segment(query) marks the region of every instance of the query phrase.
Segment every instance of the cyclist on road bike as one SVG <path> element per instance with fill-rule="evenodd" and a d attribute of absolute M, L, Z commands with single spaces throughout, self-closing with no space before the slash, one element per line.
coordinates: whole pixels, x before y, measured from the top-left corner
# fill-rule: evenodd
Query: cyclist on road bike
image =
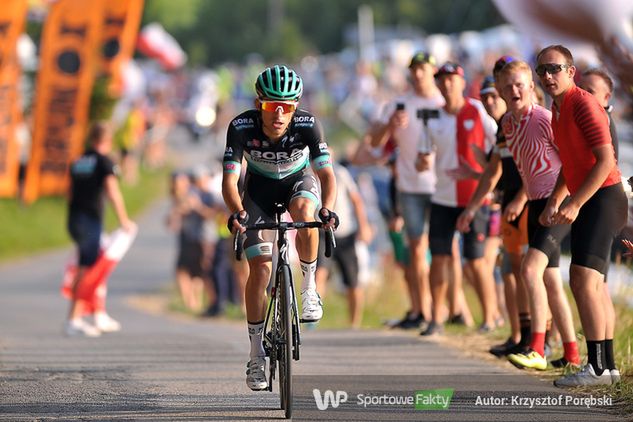
<path fill-rule="evenodd" d="M 336 195 L 336 184 L 329 152 L 319 122 L 311 113 L 297 108 L 303 89 L 302 79 L 291 69 L 279 64 L 264 70 L 257 78 L 255 108 L 242 113 L 232 120 L 229 126 L 223 162 L 223 197 L 231 213 L 228 223 L 229 229 L 233 232 L 246 230 L 244 225 L 275 222 L 275 203 L 283 203 L 294 221 L 314 221 L 317 208 L 320 218 L 328 228 L 338 226 L 338 217 L 332 210 Z M 265 353 L 262 342 L 267 301 L 266 290 L 271 274 L 274 231 L 245 231 L 244 250 L 250 269 L 245 291 L 246 312 L 251 346 L 246 383 L 253 390 L 265 390 L 268 385 L 265 373 Z M 321 300 L 316 291 L 315 276 L 319 237 L 317 229 L 297 231 L 296 245 L 304 277 L 301 288 L 302 304 L 301 321 L 314 322 L 321 319 L 323 313 Z M 247 163 L 243 197 L 238 188 L 243 157 Z M 314 173 L 320 178 L 321 194 Z"/>

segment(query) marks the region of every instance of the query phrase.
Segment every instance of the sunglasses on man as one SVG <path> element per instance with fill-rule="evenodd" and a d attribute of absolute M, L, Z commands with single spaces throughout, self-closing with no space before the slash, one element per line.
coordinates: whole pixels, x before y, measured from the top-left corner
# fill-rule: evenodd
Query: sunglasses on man
<path fill-rule="evenodd" d="M 548 64 L 542 64 L 537 66 L 535 70 L 536 74 L 540 77 L 544 76 L 546 72 L 552 75 L 561 72 L 561 71 L 570 67 L 570 65 L 566 64 L 546 63 Z"/>
<path fill-rule="evenodd" d="M 261 110 L 269 112 L 276 112 L 280 109 L 283 114 L 294 112 L 297 108 L 297 102 L 271 101 L 261 101 Z"/>

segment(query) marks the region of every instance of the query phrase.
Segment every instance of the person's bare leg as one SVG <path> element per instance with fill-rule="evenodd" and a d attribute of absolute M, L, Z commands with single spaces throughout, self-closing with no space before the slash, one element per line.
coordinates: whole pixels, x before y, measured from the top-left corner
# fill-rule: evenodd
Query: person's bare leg
<path fill-rule="evenodd" d="M 272 260 L 270 256 L 257 256 L 249 260 L 249 267 L 250 271 L 245 288 L 246 316 L 248 321 L 253 323 L 265 320 L 265 315 L 267 303 L 267 297 L 266 288 L 270 279 L 270 275 L 272 270 Z"/>
<path fill-rule="evenodd" d="M 511 331 L 511 338 L 515 343 L 519 342 L 521 337 L 520 330 L 519 312 L 516 298 L 517 296 L 517 282 L 513 273 L 508 273 L 503 275 L 503 291 L 505 299 L 505 304 Z"/>
<path fill-rule="evenodd" d="M 603 289 L 603 294 L 602 299 L 605 312 L 605 320 L 606 326 L 605 331 L 606 339 L 613 339 L 615 334 L 615 329 L 616 315 L 615 310 L 610 293 L 608 289 L 608 283 L 602 283 Z"/>
<path fill-rule="evenodd" d="M 316 275 L 315 274 L 317 291 L 322 299 L 325 297 L 327 290 L 327 283 L 329 275 L 329 270 L 326 268 L 317 266 Z"/>
<path fill-rule="evenodd" d="M 297 230 L 296 241 L 296 246 L 298 255 L 301 261 L 306 262 L 312 262 L 316 260 L 318 251 L 319 236 L 318 229 Z M 315 206 L 313 202 L 306 198 L 296 198 L 290 203 L 289 210 L 293 221 L 314 221 Z"/>
<path fill-rule="evenodd" d="M 79 286 L 83 278 L 87 271 L 88 267 L 79 266 L 77 270 L 71 286 L 72 298 L 70 303 L 69 314 L 68 318 L 71 320 L 76 319 L 81 317 L 83 313 L 83 308 L 82 301 L 77 298 L 77 294 Z"/>
<path fill-rule="evenodd" d="M 433 301 L 433 320 L 439 324 L 444 322 L 442 313 L 445 305 L 448 286 L 448 280 L 450 267 L 452 259 L 452 255 L 434 255 L 432 259 L 431 268 L 431 290 Z"/>
<path fill-rule="evenodd" d="M 176 279 L 179 290 L 180 295 L 183 302 L 187 308 L 191 307 L 190 301 L 191 293 L 191 278 L 188 272 L 182 269 L 176 269 Z"/>
<path fill-rule="evenodd" d="M 204 285 L 205 283 L 201 277 L 193 277 L 191 280 L 191 309 L 195 312 L 200 312 L 202 305 L 202 298 L 204 290 Z"/>
<path fill-rule="evenodd" d="M 412 275 L 417 282 L 417 288 L 419 296 L 420 310 L 426 320 L 431 314 L 432 300 L 430 290 L 430 269 L 427 260 L 427 253 L 429 245 L 428 234 L 424 233 L 416 242 L 412 242 L 415 256 L 411 261 L 418 263 L 412 267 L 414 272 Z"/>
<path fill-rule="evenodd" d="M 587 340 L 594 341 L 600 341 L 604 340 L 607 333 L 607 326 L 606 313 L 603 305 L 604 301 L 603 280 L 604 276 L 597 271 L 589 268 L 571 264 L 570 270 L 570 286 L 578 307 L 584 333 Z"/>
<path fill-rule="evenodd" d="M 363 289 L 357 286 L 357 287 L 347 289 L 348 306 L 351 328 L 360 328 L 362 320 L 363 307 L 364 301 L 364 296 Z"/>
<path fill-rule="evenodd" d="M 426 264 L 426 254 L 424 246 L 423 235 L 422 237 L 409 239 L 409 247 L 410 261 L 409 266 L 410 276 L 407 280 L 407 285 L 411 303 L 411 313 L 414 317 L 423 312 L 423 306 L 422 302 L 423 294 L 422 290 L 424 283 L 423 279 L 424 275 L 428 273 L 428 268 Z M 425 317 L 429 316 L 425 313 Z M 424 254 L 422 253 L 424 249 Z"/>
<path fill-rule="evenodd" d="M 540 350 L 544 345 L 544 340 L 548 315 L 547 293 L 543 279 L 544 272 L 549 261 L 547 256 L 539 250 L 530 247 L 523 261 L 521 275 L 527 286 L 530 304 L 532 342 L 530 347 L 535 347 L 542 356 L 545 355 Z"/>
<path fill-rule="evenodd" d="M 465 313 L 462 307 L 463 302 L 460 297 L 463 295 L 463 278 L 461 256 L 458 239 L 455 235 L 452 244 L 452 261 L 449 268 L 448 303 L 448 312 L 450 316 L 454 316 Z"/>
<path fill-rule="evenodd" d="M 494 281 L 492 274 L 488 272 L 489 268 L 488 264 L 484 258 L 479 258 L 468 261 L 467 265 L 472 271 L 474 278 L 475 285 L 479 286 L 478 292 L 483 311 L 483 319 L 484 323 L 491 328 L 495 328 L 495 321 L 497 309 Z"/>
<path fill-rule="evenodd" d="M 554 321 L 560 333 L 562 341 L 567 343 L 576 341 L 576 339 L 571 310 L 570 306 L 564 291 L 562 279 L 559 268 L 546 268 L 544 275 L 544 281 L 547 292 L 547 297 L 548 301 Z"/>

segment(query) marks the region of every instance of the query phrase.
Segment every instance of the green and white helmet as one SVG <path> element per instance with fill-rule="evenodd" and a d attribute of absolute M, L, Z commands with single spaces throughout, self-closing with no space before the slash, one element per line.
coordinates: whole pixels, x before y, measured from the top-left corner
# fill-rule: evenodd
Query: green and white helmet
<path fill-rule="evenodd" d="M 303 83 L 301 78 L 291 69 L 285 66 L 275 65 L 264 70 L 258 77 L 255 85 L 258 96 L 262 99 L 280 100 L 285 101 L 297 100 L 301 97 L 303 89 Z"/>

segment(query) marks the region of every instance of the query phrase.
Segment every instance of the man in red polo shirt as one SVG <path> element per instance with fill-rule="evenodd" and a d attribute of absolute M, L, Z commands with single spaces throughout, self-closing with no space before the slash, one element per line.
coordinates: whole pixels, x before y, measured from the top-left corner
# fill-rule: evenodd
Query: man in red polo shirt
<path fill-rule="evenodd" d="M 557 184 L 540 218 L 543 225 L 572 224 L 571 238 L 572 260 L 570 271 L 570 285 L 578 307 L 588 349 L 588 363 L 580 372 L 566 376 L 553 382 L 556 386 L 601 385 L 617 382 L 620 377 L 613 359 L 613 322 L 605 314 L 606 301 L 603 286 L 613 238 L 625 225 L 627 214 L 627 201 L 621 181 L 621 174 L 617 164 L 609 130 L 609 122 L 605 111 L 592 95 L 576 86 L 573 79 L 576 71 L 570 51 L 562 45 L 553 45 L 545 48 L 538 54 L 536 72 L 545 91 L 553 98 L 552 113 L 552 128 L 562 165 Z M 570 197 L 569 202 L 561 203 L 569 191 Z"/>

